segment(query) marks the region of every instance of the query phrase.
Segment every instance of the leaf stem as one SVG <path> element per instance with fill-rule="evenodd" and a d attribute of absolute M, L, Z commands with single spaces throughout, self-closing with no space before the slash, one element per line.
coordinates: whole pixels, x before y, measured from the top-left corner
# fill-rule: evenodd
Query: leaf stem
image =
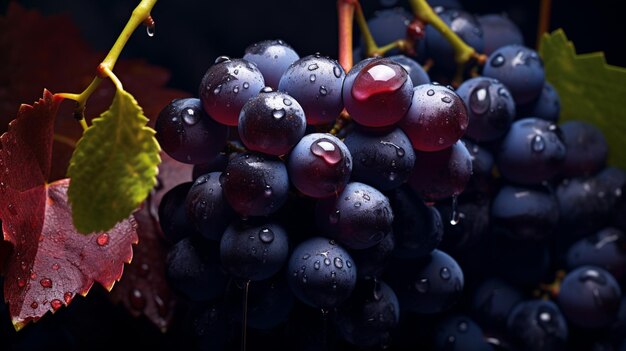
<path fill-rule="evenodd" d="M 471 60 L 475 60 L 478 63 L 483 65 L 486 60 L 486 55 L 478 53 L 470 46 L 463 41 L 433 10 L 426 0 L 408 0 L 413 11 L 414 15 L 424 22 L 433 26 L 436 30 L 440 32 L 445 39 L 451 44 L 454 50 L 454 54 L 457 65 L 457 75 L 455 79 L 462 77 L 462 73 L 465 67 Z"/>
<path fill-rule="evenodd" d="M 150 12 L 158 0 L 142 0 L 139 4 L 133 11 L 129 20 L 107 55 L 97 68 L 99 75 L 103 75 L 112 79 L 118 89 L 121 89 L 121 83 L 112 72 L 116 62 L 130 37 L 137 27 L 149 19 L 151 19 Z M 96 76 L 85 90 L 81 94 L 63 93 L 57 94 L 66 99 L 70 99 L 78 102 L 76 111 L 80 113 L 84 110 L 86 102 L 92 94 L 98 87 L 102 81 L 102 77 Z M 84 130 L 88 127 L 84 118 L 79 121 Z M 154 25 L 152 21 L 151 25 Z"/>
<path fill-rule="evenodd" d="M 346 73 L 353 67 L 353 30 L 354 8 L 354 2 L 351 0 L 337 0 L 338 22 L 338 38 L 339 46 L 338 50 L 339 54 L 339 62 Z"/>

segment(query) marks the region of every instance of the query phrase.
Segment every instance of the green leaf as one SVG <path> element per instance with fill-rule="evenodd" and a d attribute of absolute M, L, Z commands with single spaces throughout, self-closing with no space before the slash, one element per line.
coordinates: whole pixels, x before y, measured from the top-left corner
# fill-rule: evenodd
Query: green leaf
<path fill-rule="evenodd" d="M 626 153 L 621 152 L 623 142 L 626 138 L 626 69 L 607 64 L 603 53 L 599 52 L 577 55 L 573 43 L 568 40 L 563 30 L 559 29 L 543 36 L 539 50 L 545 65 L 546 78 L 555 88 L 559 94 L 561 101 L 561 121 L 576 120 L 585 121 L 598 127 L 605 135 L 610 148 L 608 163 L 626 170 Z"/>
<path fill-rule="evenodd" d="M 110 229 L 117 223 L 126 218 L 144 201 L 155 184 L 160 160 L 159 154 L 160 148 L 154 136 L 155 131 L 145 125 L 148 121 L 134 97 L 124 90 L 117 90 L 111 106 L 99 117 L 94 119 L 92 126 L 87 129 L 79 141 L 71 159 L 68 174 L 71 179 L 68 195 L 72 206 L 72 215 L 74 224 L 78 231 L 85 234 L 97 231 L 105 231 Z"/>

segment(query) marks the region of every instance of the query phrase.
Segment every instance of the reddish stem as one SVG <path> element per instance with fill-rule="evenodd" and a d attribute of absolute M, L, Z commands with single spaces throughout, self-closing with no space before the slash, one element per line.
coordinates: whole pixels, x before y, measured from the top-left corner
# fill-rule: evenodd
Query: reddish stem
<path fill-rule="evenodd" d="M 338 0 L 337 3 L 338 18 L 339 24 L 338 36 L 339 46 L 339 63 L 347 73 L 352 68 L 353 64 L 353 24 L 355 5 L 353 0 Z"/>

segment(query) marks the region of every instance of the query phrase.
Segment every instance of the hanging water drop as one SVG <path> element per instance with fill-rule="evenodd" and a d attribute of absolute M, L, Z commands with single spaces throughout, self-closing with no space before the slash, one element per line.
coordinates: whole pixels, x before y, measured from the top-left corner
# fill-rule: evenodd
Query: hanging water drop
<path fill-rule="evenodd" d="M 456 195 L 452 196 L 452 202 L 451 215 L 450 224 L 454 226 L 458 224 L 460 221 L 461 217 L 458 210 L 458 197 L 459 196 Z"/>

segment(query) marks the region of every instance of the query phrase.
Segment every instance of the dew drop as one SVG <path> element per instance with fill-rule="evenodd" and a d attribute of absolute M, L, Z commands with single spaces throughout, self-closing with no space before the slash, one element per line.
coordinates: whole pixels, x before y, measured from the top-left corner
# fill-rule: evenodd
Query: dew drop
<path fill-rule="evenodd" d="M 314 269 L 317 270 L 319 270 L 321 265 L 319 260 L 317 261 L 315 261 L 314 265 Z"/>
<path fill-rule="evenodd" d="M 459 223 L 461 218 L 460 214 L 458 210 L 458 196 L 454 195 L 452 198 L 452 203 L 450 224 L 454 226 L 458 224 Z"/>
<path fill-rule="evenodd" d="M 158 295 L 157 294 L 154 298 L 154 301 L 157 307 L 157 311 L 160 317 L 166 317 L 168 314 L 168 308 L 165 304 L 162 298 Z"/>
<path fill-rule="evenodd" d="M 23 288 L 26 284 L 26 282 L 23 278 L 19 277 L 17 279 L 17 284 L 19 288 Z"/>
<path fill-rule="evenodd" d="M 248 82 L 244 82 L 243 84 L 243 88 L 246 89 L 248 89 L 250 85 Z"/>
<path fill-rule="evenodd" d="M 64 295 L 64 300 L 66 304 L 66 305 L 70 303 L 72 299 L 72 293 L 70 292 L 65 292 Z"/>
<path fill-rule="evenodd" d="M 336 273 L 337 272 L 333 271 L 331 273 L 331 278 L 335 279 L 336 277 Z"/>
<path fill-rule="evenodd" d="M 54 311 L 58 310 L 62 305 L 63 304 L 61 300 L 57 299 L 54 299 L 50 301 L 50 304 Z"/>
<path fill-rule="evenodd" d="M 445 280 L 449 280 L 451 278 L 451 274 L 449 269 L 446 267 L 442 267 L 440 271 L 440 277 Z"/>
<path fill-rule="evenodd" d="M 313 63 L 309 65 L 308 68 L 309 71 L 313 71 L 319 68 L 319 66 L 315 63 Z"/>
<path fill-rule="evenodd" d="M 30 279 L 35 280 L 37 278 L 37 274 L 33 272 L 31 272 L 30 275 Z"/>
<path fill-rule="evenodd" d="M 146 26 L 146 32 L 149 38 L 150 37 L 154 37 L 155 33 L 155 25 L 154 24 Z"/>
<path fill-rule="evenodd" d="M 149 274 L 150 270 L 150 266 L 146 263 L 142 263 L 140 266 L 139 274 L 144 277 L 147 277 Z"/>
<path fill-rule="evenodd" d="M 533 152 L 542 152 L 545 148 L 545 141 L 543 137 L 539 135 L 535 135 L 532 140 L 531 143 L 531 148 Z"/>
<path fill-rule="evenodd" d="M 427 95 L 429 96 L 433 96 L 435 93 L 436 92 L 432 89 L 430 89 L 427 91 Z"/>
<path fill-rule="evenodd" d="M 473 90 L 470 96 L 469 103 L 470 110 L 477 115 L 481 115 L 488 111 L 490 107 L 490 102 L 489 93 L 486 88 L 481 87 L 481 88 Z"/>
<path fill-rule="evenodd" d="M 129 292 L 129 300 L 132 308 L 136 310 L 141 311 L 145 308 L 146 304 L 146 300 L 142 293 L 139 289 L 135 288 Z"/>
<path fill-rule="evenodd" d="M 352 264 L 351 261 L 347 260 L 346 262 L 346 266 L 349 268 L 352 268 Z"/>
<path fill-rule="evenodd" d="M 498 54 L 492 58 L 490 62 L 493 67 L 500 67 L 504 65 L 506 61 L 506 60 L 502 54 Z"/>
<path fill-rule="evenodd" d="M 109 242 L 109 236 L 107 233 L 103 233 L 99 235 L 98 236 L 96 239 L 97 244 L 100 246 L 106 246 Z"/>
<path fill-rule="evenodd" d="M 327 88 L 323 85 L 321 85 L 319 89 L 319 91 L 320 95 L 325 96 L 328 94 Z"/>
<path fill-rule="evenodd" d="M 468 331 L 469 327 L 468 323 L 465 321 L 460 321 L 457 326 L 457 330 L 460 332 L 464 333 Z"/>
<path fill-rule="evenodd" d="M 260 240 L 264 243 L 271 243 L 274 239 L 274 233 L 271 229 L 267 228 L 264 228 L 260 230 L 258 234 Z"/>
<path fill-rule="evenodd" d="M 260 91 L 260 93 L 269 93 L 273 92 L 273 89 L 271 87 L 267 86 L 263 87 Z"/>
<path fill-rule="evenodd" d="M 304 260 L 308 260 L 311 256 L 310 254 L 306 254 L 301 258 Z"/>
<path fill-rule="evenodd" d="M 284 98 L 283 101 L 284 105 L 289 106 L 293 105 L 292 104 L 292 101 L 290 99 Z"/>
<path fill-rule="evenodd" d="M 302 279 L 302 283 L 307 283 L 307 281 L 308 277 L 305 275 L 303 275 Z"/>
<path fill-rule="evenodd" d="M 333 72 L 336 78 L 340 78 L 342 74 L 342 70 L 337 66 L 333 67 Z"/>
<path fill-rule="evenodd" d="M 428 279 L 426 278 L 421 278 L 423 279 L 419 279 L 415 284 L 415 287 L 417 291 L 421 293 L 425 293 L 429 290 L 430 286 L 430 283 Z"/>
<path fill-rule="evenodd" d="M 54 270 L 58 270 L 60 269 L 60 265 L 57 263 L 53 263 L 55 264 L 52 264 L 51 268 Z"/>
<path fill-rule="evenodd" d="M 284 117 L 285 115 L 285 110 L 281 108 L 279 109 L 275 109 L 272 111 L 272 115 L 275 119 L 279 119 Z"/>
<path fill-rule="evenodd" d="M 324 263 L 326 266 L 330 266 L 331 262 L 331 260 L 330 259 L 326 257 L 325 259 L 324 257 Z"/>
<path fill-rule="evenodd" d="M 395 172 L 391 171 L 390 173 L 389 171 L 388 177 L 389 181 L 395 181 L 396 177 L 397 179 L 397 174 Z"/>
<path fill-rule="evenodd" d="M 342 154 L 338 146 L 332 140 L 325 138 L 320 138 L 311 144 L 310 151 L 315 155 L 322 158 L 326 162 L 333 165 L 337 163 L 342 160 Z"/>
<path fill-rule="evenodd" d="M 194 109 L 190 108 L 189 108 L 182 110 L 182 118 L 185 123 L 189 125 L 194 125 L 199 122 L 200 118 L 200 115 L 196 114 Z"/>
<path fill-rule="evenodd" d="M 236 69 L 233 71 L 234 75 L 238 75 L 239 74 L 239 70 L 237 69 Z"/>
<path fill-rule="evenodd" d="M 334 265 L 339 269 L 343 268 L 343 260 L 341 258 L 337 257 L 334 260 Z"/>
<path fill-rule="evenodd" d="M 441 98 L 441 101 L 445 103 L 451 103 L 452 101 L 452 99 L 450 97 L 446 96 L 445 96 Z"/>
<path fill-rule="evenodd" d="M 309 77 L 309 81 L 312 83 L 316 81 L 316 76 L 315 74 L 311 74 Z"/>
<path fill-rule="evenodd" d="M 36 309 L 38 307 L 38 303 L 35 301 L 33 301 L 30 306 L 31 306 L 32 309 Z"/>
<path fill-rule="evenodd" d="M 361 207 L 362 203 L 361 205 L 361 202 L 355 202 L 354 205 L 355 208 L 357 208 Z"/>
<path fill-rule="evenodd" d="M 235 86 L 233 89 L 233 93 L 237 94 L 239 91 L 239 86 Z"/>
<path fill-rule="evenodd" d="M 214 88 L 213 93 L 214 95 L 218 95 L 221 91 L 222 87 L 221 83 L 220 85 L 218 85 Z"/>
<path fill-rule="evenodd" d="M 52 280 L 48 278 L 44 278 L 40 280 L 40 283 L 43 288 L 52 288 Z"/>
<path fill-rule="evenodd" d="M 11 214 L 12 215 L 17 215 L 17 211 L 14 205 L 15 204 L 8 204 L 8 207 L 7 205 L 8 210 Z"/>

